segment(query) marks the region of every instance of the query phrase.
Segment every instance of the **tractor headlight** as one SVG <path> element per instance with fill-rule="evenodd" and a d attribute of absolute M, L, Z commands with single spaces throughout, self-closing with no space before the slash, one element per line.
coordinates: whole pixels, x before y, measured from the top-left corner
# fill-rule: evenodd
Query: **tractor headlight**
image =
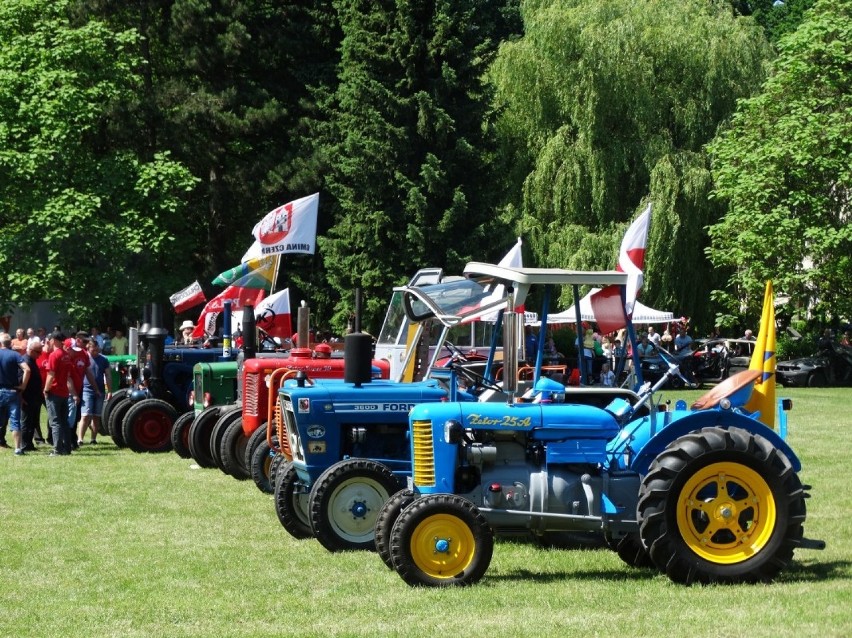
<path fill-rule="evenodd" d="M 462 425 L 459 421 L 451 419 L 444 423 L 444 438 L 446 443 L 451 444 L 457 444 L 461 442 L 463 434 L 463 429 Z"/>

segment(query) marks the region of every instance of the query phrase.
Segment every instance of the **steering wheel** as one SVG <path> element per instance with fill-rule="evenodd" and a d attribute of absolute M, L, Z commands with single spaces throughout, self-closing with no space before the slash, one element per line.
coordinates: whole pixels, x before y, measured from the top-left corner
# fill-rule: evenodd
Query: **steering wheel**
<path fill-rule="evenodd" d="M 680 368 L 680 364 L 671 353 L 662 348 L 658 348 L 657 351 L 659 355 L 666 363 L 670 369 L 674 366 L 674 371 L 677 377 L 684 383 L 686 387 L 694 387 L 697 385 L 686 378 Z"/>
<path fill-rule="evenodd" d="M 450 352 L 453 357 L 463 362 L 467 362 L 468 360 L 464 353 L 463 353 L 459 347 L 449 341 L 445 341 L 444 345 Z"/>
<path fill-rule="evenodd" d="M 452 361 L 449 366 L 458 374 L 463 378 L 470 383 L 470 389 L 474 390 L 478 388 L 489 389 L 500 392 L 504 391 L 498 384 L 486 378 L 474 370 L 461 364 L 459 361 Z"/>

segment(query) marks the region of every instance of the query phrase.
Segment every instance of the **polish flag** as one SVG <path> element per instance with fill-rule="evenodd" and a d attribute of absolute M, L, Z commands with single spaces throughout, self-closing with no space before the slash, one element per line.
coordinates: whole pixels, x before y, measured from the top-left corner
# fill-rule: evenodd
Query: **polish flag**
<path fill-rule="evenodd" d="M 256 326 L 272 337 L 278 337 L 283 340 L 290 337 L 293 333 L 291 327 L 291 313 L 289 299 L 289 289 L 285 289 L 267 297 L 264 301 L 255 307 Z"/>
<path fill-rule="evenodd" d="M 207 303 L 201 313 L 192 334 L 192 338 L 202 338 L 206 335 L 215 334 L 216 321 L 219 315 L 224 309 L 224 302 L 227 300 L 231 302 L 231 313 L 240 313 L 245 305 L 249 304 L 257 307 L 264 299 L 266 292 L 262 289 L 247 288 L 231 285 Z"/>
<path fill-rule="evenodd" d="M 619 286 L 609 286 L 591 296 L 591 304 L 599 330 L 604 334 L 623 328 L 627 322 L 627 317 L 631 316 L 639 291 L 643 284 L 643 269 L 652 209 L 650 202 L 647 207 L 628 228 L 621 243 L 616 270 L 628 274 L 624 303 L 621 303 L 621 295 Z"/>
<path fill-rule="evenodd" d="M 169 299 L 177 314 L 202 303 L 206 302 L 206 297 L 197 279 L 193 284 L 174 294 Z"/>

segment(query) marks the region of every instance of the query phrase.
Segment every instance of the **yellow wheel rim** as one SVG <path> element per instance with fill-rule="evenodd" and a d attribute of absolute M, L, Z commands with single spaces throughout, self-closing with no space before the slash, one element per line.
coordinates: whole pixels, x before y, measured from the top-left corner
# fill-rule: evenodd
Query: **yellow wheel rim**
<path fill-rule="evenodd" d="M 426 518 L 415 527 L 410 540 L 410 546 L 413 562 L 425 574 L 434 578 L 451 578 L 465 571 L 471 563 L 476 551 L 473 533 L 467 524 L 457 517 L 449 514 L 436 514 Z"/>
<path fill-rule="evenodd" d="M 687 481 L 680 493 L 677 506 L 677 524 L 681 535 L 688 547 L 700 557 L 713 563 L 730 565 L 744 561 L 757 554 L 766 546 L 774 530 L 776 518 L 776 504 L 770 486 L 757 472 L 741 464 L 729 462 L 722 462 L 709 465 L 699 470 Z"/>

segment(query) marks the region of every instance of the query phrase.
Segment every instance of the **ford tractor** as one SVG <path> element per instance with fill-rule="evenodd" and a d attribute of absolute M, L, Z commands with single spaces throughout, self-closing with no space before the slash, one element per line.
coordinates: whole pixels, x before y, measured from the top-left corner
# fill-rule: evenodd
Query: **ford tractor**
<path fill-rule="evenodd" d="M 633 397 L 615 397 L 605 405 L 577 404 L 564 384 L 539 374 L 542 359 L 538 358 L 532 389 L 524 391 L 515 384 L 519 349 L 516 306 L 531 303 L 527 295 L 532 286 L 542 286 L 542 325 L 546 325 L 551 286 L 571 286 L 577 299 L 580 286 L 614 286 L 622 301 L 609 308 L 626 327 L 636 353 L 635 332 L 622 311 L 627 274 L 616 272 L 580 272 L 557 269 L 512 268 L 473 262 L 464 269 L 471 291 L 498 283 L 503 285 L 504 387 L 508 401 L 484 403 L 455 400 L 417 404 L 410 412 L 408 434 L 413 464 L 407 488 L 391 496 L 379 510 L 374 535 L 382 559 L 409 585 L 440 586 L 469 585 L 481 579 L 489 566 L 496 537 L 525 536 L 546 541 L 577 532 L 600 533 L 630 566 L 654 566 L 678 583 L 728 583 L 769 581 L 791 563 L 795 548 L 822 548 L 824 543 L 803 538 L 808 486 L 800 482 L 801 461 L 782 437 L 745 406 L 763 372 L 748 369 L 724 381 L 688 408 L 681 400 L 671 409 L 655 400 L 655 392 L 680 371 L 672 358 L 664 376 L 652 387 L 644 383 Z M 411 319 L 424 320 L 440 311 L 451 322 L 447 309 L 424 288 L 406 291 L 404 306 Z M 351 485 L 329 475 L 327 491 L 343 494 Z M 773 404 L 763 416 L 769 424 L 787 416 Z M 307 454 L 315 437 L 294 441 Z"/>
<path fill-rule="evenodd" d="M 419 272 L 407 286 L 396 289 L 382 334 L 391 335 L 387 342 L 408 343 L 406 351 L 390 354 L 404 379 L 406 370 L 423 370 L 423 380 L 406 382 L 372 380 L 370 374 L 371 338 L 359 333 L 347 336 L 344 351 L 344 380 L 340 382 L 299 377 L 285 381 L 279 393 L 280 416 L 278 434 L 283 450 L 281 466 L 276 469 L 274 487 L 276 512 L 284 528 L 296 538 L 315 537 L 327 550 L 373 549 L 376 519 L 384 503 L 411 478 L 411 443 L 409 435 L 409 412 L 416 406 L 458 401 L 475 405 L 487 402 L 505 403 L 508 397 L 502 383 L 495 380 L 504 367 L 496 335 L 484 352 L 472 358 L 448 339 L 449 334 L 474 334 L 471 322 L 494 323 L 501 287 L 484 285 L 473 289 L 464 277 L 444 277 L 438 269 Z M 617 396 L 636 396 L 629 390 L 606 388 L 577 388 L 576 402 L 606 404 Z M 427 307 L 415 300 L 414 307 L 403 307 L 410 290 L 425 291 L 421 296 L 434 306 Z M 476 332 L 493 335 L 495 331 L 478 325 Z M 520 382 L 531 387 L 531 378 Z"/>

